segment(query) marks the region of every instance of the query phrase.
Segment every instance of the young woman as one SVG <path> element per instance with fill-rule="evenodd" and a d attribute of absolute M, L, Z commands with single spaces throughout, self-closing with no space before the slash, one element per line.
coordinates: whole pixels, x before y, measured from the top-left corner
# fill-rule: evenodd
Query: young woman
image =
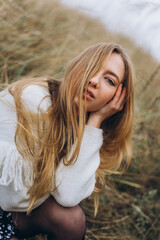
<path fill-rule="evenodd" d="M 86 49 L 72 61 L 65 74 L 64 81 L 60 82 L 50 79 L 41 78 L 17 81 L 0 93 L 0 208 L 0 239 L 20 239 L 42 233 L 46 234 L 48 240 L 59 240 L 63 239 L 70 240 L 79 240 L 84 238 L 85 232 L 85 217 L 84 213 L 78 204 L 84 199 L 91 195 L 93 191 L 97 193 L 99 189 L 105 186 L 104 173 L 109 171 L 116 172 L 120 169 L 121 163 L 125 158 L 126 168 L 129 164 L 131 157 L 131 137 L 133 121 L 133 72 L 131 63 L 126 53 L 120 46 L 113 43 L 99 43 Z"/>

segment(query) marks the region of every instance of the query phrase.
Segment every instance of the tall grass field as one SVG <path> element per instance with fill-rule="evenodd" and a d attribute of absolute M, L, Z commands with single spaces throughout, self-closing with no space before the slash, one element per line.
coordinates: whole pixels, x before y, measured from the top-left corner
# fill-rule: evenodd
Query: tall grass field
<path fill-rule="evenodd" d="M 2 89 L 11 83 L 25 77 L 50 76 L 56 79 L 62 80 L 65 70 L 72 59 L 85 48 L 97 42 L 117 42 L 127 49 L 134 65 L 136 76 L 134 84 L 135 90 L 135 118 L 133 138 L 133 155 L 132 162 L 127 172 L 120 176 L 114 175 L 106 177 L 107 185 L 105 190 L 100 196 L 100 203 L 98 215 L 94 218 L 93 198 L 82 201 L 82 205 L 87 217 L 87 225 L 86 240 L 160 240 L 160 132 L 160 64 L 154 60 L 151 56 L 140 49 L 130 40 L 121 35 L 114 34 L 106 31 L 104 27 L 96 20 L 92 20 L 81 14 L 66 7 L 62 6 L 58 0 L 0 0 L 0 88 Z M 38 239 L 46 239 L 45 236 L 37 236 L 29 240 Z"/>

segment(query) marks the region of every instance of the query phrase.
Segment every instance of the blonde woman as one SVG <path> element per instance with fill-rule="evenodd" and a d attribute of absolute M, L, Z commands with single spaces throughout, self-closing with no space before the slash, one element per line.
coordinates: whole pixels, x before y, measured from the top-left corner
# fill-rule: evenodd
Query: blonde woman
<path fill-rule="evenodd" d="M 65 74 L 64 81 L 60 82 L 50 79 L 41 78 L 17 81 L 0 93 L 0 208 L 0 239 L 21 239 L 41 233 L 48 235 L 47 240 L 77 240 L 84 239 L 86 225 L 84 212 L 78 204 L 93 193 L 97 194 L 99 189 L 105 186 L 104 174 L 110 171 L 117 172 L 120 168 L 123 159 L 128 167 L 131 159 L 131 139 L 133 120 L 133 70 L 129 59 L 122 47 L 113 43 L 99 43 L 86 49 L 72 61 Z M 98 207 L 98 202 L 95 196 L 95 213 Z"/>

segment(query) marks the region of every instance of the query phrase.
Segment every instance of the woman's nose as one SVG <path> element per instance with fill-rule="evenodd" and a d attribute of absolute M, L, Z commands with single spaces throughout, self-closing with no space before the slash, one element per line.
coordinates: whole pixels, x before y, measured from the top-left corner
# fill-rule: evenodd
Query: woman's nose
<path fill-rule="evenodd" d="M 99 78 L 100 77 L 96 76 L 94 77 L 89 81 L 89 85 L 95 87 L 93 88 L 98 88 L 99 86 Z"/>

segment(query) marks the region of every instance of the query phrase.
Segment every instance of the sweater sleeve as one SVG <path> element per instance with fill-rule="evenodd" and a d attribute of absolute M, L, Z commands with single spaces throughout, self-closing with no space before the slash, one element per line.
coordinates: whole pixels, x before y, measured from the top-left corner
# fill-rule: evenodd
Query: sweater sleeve
<path fill-rule="evenodd" d="M 28 189 L 33 183 L 33 169 L 32 162 L 24 159 L 22 155 L 18 152 L 14 137 L 17 125 L 17 117 L 15 103 L 13 96 L 6 89 L 0 93 L 0 206 L 3 210 L 10 211 L 26 211 L 28 206 L 29 200 Z M 42 86 L 33 85 L 32 86 L 26 87 L 22 93 L 22 98 L 27 107 L 33 112 L 37 113 L 37 109 L 40 104 L 40 111 L 43 112 L 48 108 L 50 103 L 49 98 L 45 98 L 48 94 L 47 89 L 40 87 Z"/>
<path fill-rule="evenodd" d="M 46 111 L 51 104 L 51 100 L 49 96 L 49 93 L 48 88 L 43 87 L 39 85 L 28 85 L 23 91 L 21 97 L 23 100 L 25 104 L 32 113 L 42 113 Z"/>
<path fill-rule="evenodd" d="M 59 204 L 66 207 L 70 207 L 75 206 L 81 202 L 84 199 L 91 195 L 94 189 L 95 183 L 95 174 L 98 167 L 100 163 L 100 159 L 99 150 L 103 142 L 103 138 L 102 133 L 104 132 L 100 129 L 85 125 L 85 128 L 83 137 L 79 154 L 77 161 L 73 164 L 68 166 L 64 166 L 62 159 L 56 173 L 56 190 L 51 193 Z"/>

